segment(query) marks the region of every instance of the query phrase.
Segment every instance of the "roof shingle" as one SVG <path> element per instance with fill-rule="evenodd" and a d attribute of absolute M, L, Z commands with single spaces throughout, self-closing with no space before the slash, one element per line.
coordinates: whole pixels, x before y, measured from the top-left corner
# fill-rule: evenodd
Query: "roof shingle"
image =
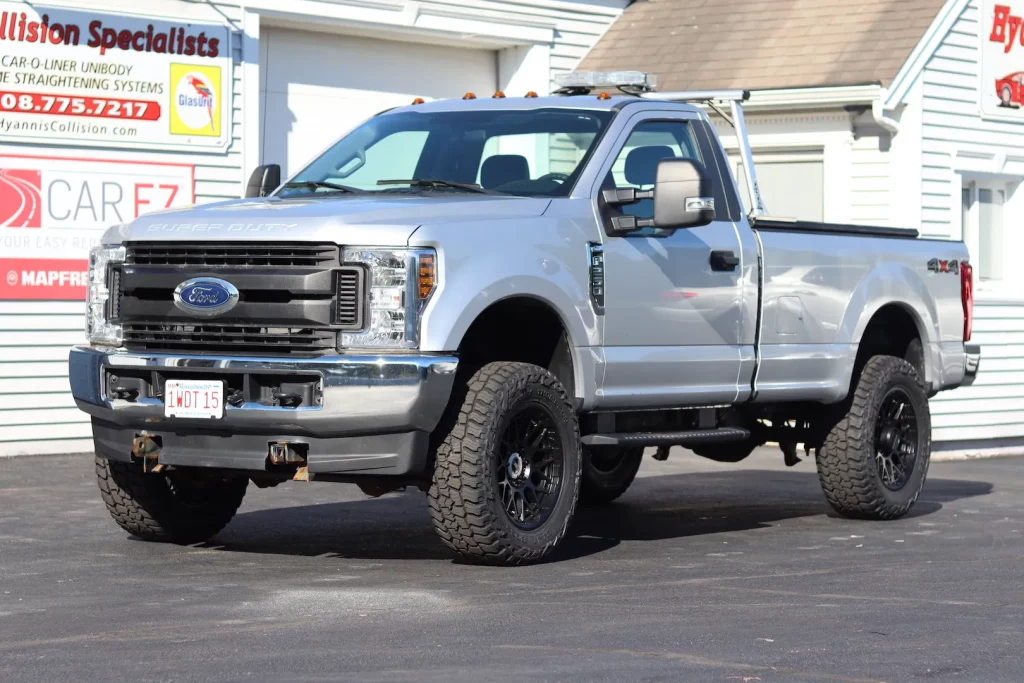
<path fill-rule="evenodd" d="M 577 68 L 588 71 L 637 70 L 658 74 L 660 91 L 739 88 L 762 89 L 854 85 L 873 83 L 889 84 L 944 4 L 941 0 L 808 0 L 640 0 L 629 6 Z"/>

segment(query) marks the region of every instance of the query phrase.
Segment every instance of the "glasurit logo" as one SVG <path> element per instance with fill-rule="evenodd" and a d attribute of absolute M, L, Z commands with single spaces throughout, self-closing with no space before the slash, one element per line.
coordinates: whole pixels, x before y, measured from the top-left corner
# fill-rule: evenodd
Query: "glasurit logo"
<path fill-rule="evenodd" d="M 176 135 L 201 136 L 220 136 L 220 113 L 221 68 L 216 67 L 176 64 L 171 64 L 172 98 L 170 132 Z"/>

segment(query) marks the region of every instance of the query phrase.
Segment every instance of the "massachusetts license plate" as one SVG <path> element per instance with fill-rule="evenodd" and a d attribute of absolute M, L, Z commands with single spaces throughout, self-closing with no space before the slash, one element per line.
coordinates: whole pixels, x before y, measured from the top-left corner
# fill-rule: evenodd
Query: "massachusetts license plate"
<path fill-rule="evenodd" d="M 223 395 L 224 391 L 223 382 L 218 380 L 166 380 L 165 385 L 165 417 L 219 419 L 223 417 L 224 411 Z"/>

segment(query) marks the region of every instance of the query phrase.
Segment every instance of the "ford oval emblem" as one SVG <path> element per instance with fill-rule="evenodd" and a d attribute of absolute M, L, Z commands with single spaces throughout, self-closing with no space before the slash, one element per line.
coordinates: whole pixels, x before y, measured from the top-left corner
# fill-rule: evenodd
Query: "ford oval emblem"
<path fill-rule="evenodd" d="M 174 302 L 176 307 L 192 315 L 202 317 L 211 317 L 223 314 L 235 307 L 239 299 L 239 293 L 236 287 L 222 279 L 201 277 L 188 280 L 178 285 L 174 292 Z"/>

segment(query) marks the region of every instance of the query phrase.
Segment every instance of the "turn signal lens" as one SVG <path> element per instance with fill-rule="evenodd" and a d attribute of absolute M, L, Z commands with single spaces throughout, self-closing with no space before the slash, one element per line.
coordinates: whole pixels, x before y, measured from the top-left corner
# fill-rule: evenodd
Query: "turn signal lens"
<path fill-rule="evenodd" d="M 419 261 L 418 276 L 418 292 L 420 300 L 426 300 L 432 292 L 436 283 L 436 257 L 431 254 L 421 254 Z"/>
<path fill-rule="evenodd" d="M 469 100 L 476 99 L 476 95 L 475 94 L 471 92 L 466 92 L 462 99 L 465 100 Z"/>

